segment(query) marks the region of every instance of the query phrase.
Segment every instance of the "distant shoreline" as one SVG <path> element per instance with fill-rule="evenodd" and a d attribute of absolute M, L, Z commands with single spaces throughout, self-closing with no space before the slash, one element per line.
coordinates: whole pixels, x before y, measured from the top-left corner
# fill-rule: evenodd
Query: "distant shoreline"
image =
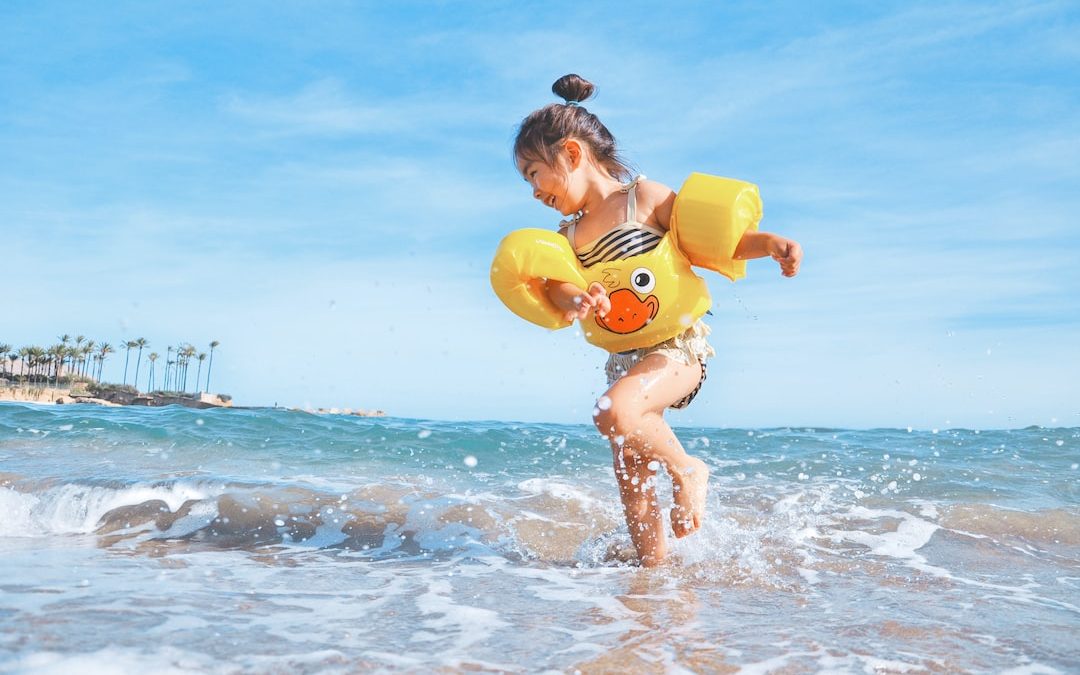
<path fill-rule="evenodd" d="M 73 389 L 68 387 L 30 386 L 23 385 L 13 386 L 9 385 L 0 387 L 0 402 L 20 402 L 50 405 L 90 404 L 108 406 L 128 406 L 157 407 L 173 404 L 196 408 L 226 408 L 233 407 L 231 399 L 214 394 L 202 393 L 189 395 L 151 393 L 147 394 L 131 394 L 123 392 L 111 392 L 103 397 L 97 397 L 77 392 L 73 393 Z"/>
<path fill-rule="evenodd" d="M 173 405 L 202 409 L 212 408 L 253 409 L 261 408 L 287 410 L 320 415 L 345 415 L 363 417 L 385 417 L 386 413 L 379 409 L 374 410 L 332 407 L 328 408 L 307 408 L 272 406 L 235 406 L 230 399 L 223 399 L 220 395 L 203 393 L 189 396 L 154 394 L 137 394 L 124 396 L 122 400 L 113 400 L 78 394 L 72 396 L 72 389 L 65 387 L 0 386 L 0 402 L 32 403 L 42 405 L 97 405 L 113 407 L 125 406 L 134 407 L 158 407 Z"/>

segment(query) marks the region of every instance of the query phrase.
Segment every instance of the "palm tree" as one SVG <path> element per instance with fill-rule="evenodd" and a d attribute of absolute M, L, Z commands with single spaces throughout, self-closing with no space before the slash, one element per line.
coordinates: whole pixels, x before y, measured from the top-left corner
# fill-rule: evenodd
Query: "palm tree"
<path fill-rule="evenodd" d="M 89 339 L 82 349 L 83 357 L 83 366 L 81 375 L 85 376 L 87 375 L 87 371 L 91 361 L 91 356 L 96 346 L 95 341 Z"/>
<path fill-rule="evenodd" d="M 31 382 L 36 375 L 40 380 L 41 374 L 41 367 L 44 363 L 45 350 L 39 346 L 31 346 L 26 349 L 28 349 L 30 373 Z"/>
<path fill-rule="evenodd" d="M 86 340 L 85 336 L 81 335 L 77 335 L 75 338 L 75 350 L 77 359 L 81 359 L 82 351 L 82 343 Z M 76 363 L 73 359 L 72 367 L 76 370 Z"/>
<path fill-rule="evenodd" d="M 137 384 L 140 364 L 141 362 L 141 353 L 144 347 L 148 346 L 148 341 L 144 338 L 140 337 L 134 341 L 134 345 L 138 348 L 138 352 L 134 382 L 137 391 Z"/>
<path fill-rule="evenodd" d="M 31 374 L 30 370 L 32 354 L 32 346 L 25 346 L 19 349 L 20 363 L 20 375 L 26 382 Z"/>
<path fill-rule="evenodd" d="M 98 355 L 98 364 L 97 381 L 100 382 L 102 378 L 103 365 L 104 361 L 108 354 L 115 353 L 110 343 L 105 342 L 100 345 Z"/>
<path fill-rule="evenodd" d="M 6 375 L 6 371 L 7 371 L 5 362 L 9 355 L 9 351 L 11 350 L 12 346 L 8 344 L 4 344 L 0 343 L 0 374 Z"/>
<path fill-rule="evenodd" d="M 123 384 L 126 385 L 126 380 L 128 369 L 130 350 L 136 346 L 135 341 L 127 341 L 122 345 L 125 349 L 125 363 L 123 379 Z"/>
<path fill-rule="evenodd" d="M 169 390 L 170 380 L 170 367 L 172 363 L 171 358 L 173 347 L 169 346 L 167 349 L 164 378 L 163 389 L 167 391 Z"/>
<path fill-rule="evenodd" d="M 150 370 L 148 380 L 147 391 L 149 392 L 154 390 L 155 378 L 155 363 L 159 356 L 156 352 L 151 352 L 148 356 L 148 360 L 150 363 Z"/>
<path fill-rule="evenodd" d="M 186 366 L 186 349 L 185 345 L 181 343 L 175 347 L 176 356 L 174 368 L 174 381 L 173 388 L 183 394 L 182 376 Z"/>
<path fill-rule="evenodd" d="M 8 360 L 10 361 L 9 374 L 14 378 L 14 366 L 16 361 L 19 360 L 19 356 L 17 352 L 9 351 L 7 355 Z M 9 346 L 9 350 L 12 348 Z"/>
<path fill-rule="evenodd" d="M 199 389 L 199 384 L 201 376 L 201 370 L 203 361 L 205 361 L 207 357 L 207 353 L 199 353 L 196 357 L 199 363 L 196 380 L 196 389 Z"/>
<path fill-rule="evenodd" d="M 27 382 L 32 375 L 31 366 L 32 368 L 33 348 L 30 346 L 25 346 L 19 349 L 20 361 L 20 374 Z"/>
<path fill-rule="evenodd" d="M 58 336 L 60 344 L 64 346 L 65 350 L 64 361 L 70 354 L 68 351 L 69 345 L 71 341 L 71 337 L 67 334 L 62 334 L 64 335 Z"/>
<path fill-rule="evenodd" d="M 66 347 L 62 344 L 58 343 L 50 347 L 46 352 L 48 359 L 47 365 L 52 366 L 54 377 L 54 386 L 58 387 L 59 383 L 59 379 L 62 361 L 66 353 Z M 46 373 L 46 386 L 48 383 L 48 373 Z"/>
<path fill-rule="evenodd" d="M 182 391 L 186 393 L 186 385 L 188 372 L 188 368 L 190 361 L 196 354 L 197 350 L 191 344 L 186 344 L 183 349 L 184 363 L 184 369 L 183 373 L 184 377 L 183 382 L 183 387 Z"/>
<path fill-rule="evenodd" d="M 26 377 L 26 370 L 30 363 L 30 347 L 18 347 L 18 376 L 24 378 Z"/>
<path fill-rule="evenodd" d="M 68 370 L 69 374 L 74 372 L 78 355 L 78 350 L 72 346 L 65 346 L 65 360 L 69 361 Z"/>
<path fill-rule="evenodd" d="M 215 348 L 220 345 L 219 341 L 214 340 L 210 344 L 210 351 L 208 367 L 208 373 L 206 383 L 205 391 L 209 392 L 209 387 L 210 375 L 212 367 L 213 355 Z"/>

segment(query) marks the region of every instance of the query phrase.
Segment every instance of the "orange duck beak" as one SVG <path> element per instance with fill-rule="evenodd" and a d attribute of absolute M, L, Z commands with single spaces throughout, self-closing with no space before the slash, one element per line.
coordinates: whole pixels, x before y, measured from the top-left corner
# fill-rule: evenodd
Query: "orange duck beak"
<path fill-rule="evenodd" d="M 602 328 L 618 334 L 626 334 L 634 332 L 644 327 L 657 315 L 659 308 L 659 302 L 655 295 L 650 295 L 643 301 L 631 290 L 623 288 L 615 291 L 610 294 L 611 309 L 604 317 L 596 316 L 595 320 Z"/>

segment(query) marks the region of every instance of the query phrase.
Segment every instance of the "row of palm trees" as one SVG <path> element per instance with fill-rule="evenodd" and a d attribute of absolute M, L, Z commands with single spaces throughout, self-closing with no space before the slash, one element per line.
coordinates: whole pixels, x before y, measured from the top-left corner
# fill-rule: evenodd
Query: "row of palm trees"
<path fill-rule="evenodd" d="M 23 382 L 59 385 L 62 378 L 68 383 L 78 380 L 100 383 L 105 359 L 117 351 L 109 342 L 97 343 L 80 334 L 74 337 L 66 334 L 58 337 L 59 342 L 47 348 L 32 345 L 15 349 L 9 344 L 0 343 L 0 377 L 15 378 Z M 162 356 L 156 352 L 149 352 L 146 358 L 148 369 L 145 391 L 163 390 L 187 393 L 190 368 L 193 361 L 197 363 L 193 393 L 209 390 L 214 350 L 221 344 L 215 340 L 209 343 L 209 354 L 200 351 L 188 343 L 167 347 L 162 380 L 158 388 L 157 362 Z M 126 350 L 122 385 L 128 385 L 131 350 L 137 350 L 131 385 L 137 390 L 144 350 L 151 345 L 142 337 L 121 343 L 120 348 Z M 204 388 L 201 373 L 204 362 L 208 362 Z M 20 373 L 15 373 L 16 363 Z"/>

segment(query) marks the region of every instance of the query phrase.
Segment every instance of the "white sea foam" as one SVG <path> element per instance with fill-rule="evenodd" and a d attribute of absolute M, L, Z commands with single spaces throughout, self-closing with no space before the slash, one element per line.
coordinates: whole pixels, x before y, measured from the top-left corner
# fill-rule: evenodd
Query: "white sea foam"
<path fill-rule="evenodd" d="M 34 494 L 23 493 L 7 488 L 0 487 L 0 536 L 13 536 L 31 537 L 61 534 L 88 534 L 95 530 L 103 515 L 116 508 L 137 505 L 156 500 L 164 502 L 173 512 L 188 500 L 202 500 L 208 495 L 204 488 L 181 484 L 166 486 L 140 486 L 120 489 L 72 484 L 65 484 Z"/>
<path fill-rule="evenodd" d="M 936 531 L 940 529 L 937 524 L 918 518 L 906 512 L 875 510 L 857 506 L 849 510 L 848 515 L 856 518 L 877 519 L 884 517 L 900 518 L 900 523 L 895 531 L 875 534 L 862 530 L 837 531 L 837 535 L 842 538 L 868 547 L 873 554 L 915 561 L 925 566 L 925 558 L 916 552 L 928 543 Z"/>
<path fill-rule="evenodd" d="M 164 675 L 185 675 L 195 673 L 226 673 L 235 670 L 234 666 L 219 663 L 209 655 L 189 652 L 170 647 L 164 647 L 151 651 L 142 651 L 109 647 L 90 653 L 59 653 L 45 651 L 14 658 L 7 662 L 0 661 L 0 670 L 35 675 L 68 675 L 75 672 L 85 675 L 125 675 L 131 673 L 160 673 Z"/>
<path fill-rule="evenodd" d="M 498 629 L 508 625 L 504 620 L 500 619 L 496 611 L 455 602 L 451 597 L 453 589 L 450 580 L 434 580 L 428 585 L 428 590 L 416 599 L 416 606 L 427 617 L 420 622 L 428 630 L 414 632 L 411 639 L 417 642 L 441 641 L 448 635 L 452 636 L 454 647 L 452 651 L 439 650 L 443 653 L 443 659 L 467 657 L 469 646 L 486 641 Z"/>
<path fill-rule="evenodd" d="M 520 482 L 517 487 L 525 492 L 535 495 L 547 495 L 565 501 L 574 501 L 587 508 L 591 507 L 598 502 L 596 498 L 583 489 L 567 483 L 545 478 L 533 478 Z"/>

